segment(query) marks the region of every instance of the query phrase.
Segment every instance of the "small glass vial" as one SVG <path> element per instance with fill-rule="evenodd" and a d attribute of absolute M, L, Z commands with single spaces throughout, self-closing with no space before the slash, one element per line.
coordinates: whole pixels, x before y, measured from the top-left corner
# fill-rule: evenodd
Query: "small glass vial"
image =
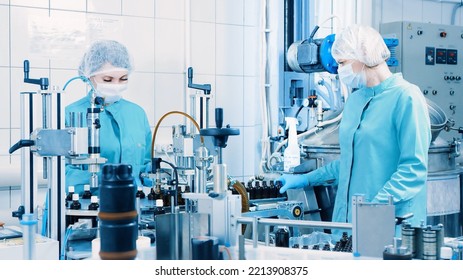
<path fill-rule="evenodd" d="M 141 198 L 139 199 L 144 199 L 146 197 L 144 192 L 143 191 L 143 187 L 139 186 L 137 190 L 136 197 Z"/>
<path fill-rule="evenodd" d="M 154 217 L 156 217 L 156 215 L 165 214 L 164 205 L 163 199 L 157 199 L 156 202 L 156 207 L 154 213 Z"/>
<path fill-rule="evenodd" d="M 77 194 L 73 194 L 72 199 L 72 204 L 70 205 L 70 209 L 75 210 L 80 210 L 81 208 L 81 203 L 79 201 L 79 195 Z"/>
<path fill-rule="evenodd" d="M 69 207 L 69 205 L 72 201 L 72 199 L 74 192 L 75 191 L 74 186 L 69 186 L 68 189 L 68 193 L 65 199 L 66 208 L 67 207 Z"/>
<path fill-rule="evenodd" d="M 88 207 L 88 210 L 98 210 L 99 207 L 98 198 L 97 196 L 91 196 L 91 202 Z"/>
<path fill-rule="evenodd" d="M 92 195 L 91 191 L 90 190 L 90 185 L 86 184 L 84 186 L 84 191 L 82 195 L 82 199 L 90 199 Z"/>
<path fill-rule="evenodd" d="M 154 192 L 154 188 L 152 188 L 151 187 L 150 192 L 148 195 L 148 200 L 154 200 L 156 195 L 155 190 Z"/>

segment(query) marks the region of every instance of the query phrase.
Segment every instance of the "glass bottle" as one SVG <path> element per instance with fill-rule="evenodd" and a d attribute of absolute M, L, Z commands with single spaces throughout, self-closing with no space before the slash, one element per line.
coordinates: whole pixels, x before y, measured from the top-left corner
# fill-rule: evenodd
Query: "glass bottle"
<path fill-rule="evenodd" d="M 70 209 L 75 210 L 80 210 L 81 208 L 81 203 L 79 201 L 79 195 L 77 194 L 73 194 L 72 199 L 72 204 L 70 205 Z"/>
<path fill-rule="evenodd" d="M 148 200 L 155 200 L 156 194 L 153 187 L 152 189 L 151 187 L 150 192 L 148 195 Z"/>
<path fill-rule="evenodd" d="M 91 202 L 88 207 L 88 210 L 98 210 L 99 207 L 98 198 L 97 196 L 91 196 Z"/>
<path fill-rule="evenodd" d="M 92 195 L 91 191 L 90 190 L 90 185 L 86 184 L 84 186 L 84 191 L 82 195 L 82 199 L 90 199 Z"/>
<path fill-rule="evenodd" d="M 72 199 L 74 192 L 75 191 L 74 186 L 69 186 L 68 189 L 68 193 L 65 199 L 66 208 L 67 207 L 69 207 L 69 205 L 72 201 Z"/>
<path fill-rule="evenodd" d="M 154 213 L 154 217 L 155 219 L 156 215 L 165 214 L 164 205 L 164 203 L 162 199 L 157 199 L 156 202 L 156 207 Z"/>
<path fill-rule="evenodd" d="M 263 188 L 261 186 L 259 181 L 257 181 L 255 182 L 256 194 L 256 199 L 262 199 L 263 197 Z"/>
<path fill-rule="evenodd" d="M 136 197 L 141 198 L 139 199 L 144 199 L 146 197 L 144 192 L 143 191 L 143 187 L 139 186 L 137 190 Z"/>

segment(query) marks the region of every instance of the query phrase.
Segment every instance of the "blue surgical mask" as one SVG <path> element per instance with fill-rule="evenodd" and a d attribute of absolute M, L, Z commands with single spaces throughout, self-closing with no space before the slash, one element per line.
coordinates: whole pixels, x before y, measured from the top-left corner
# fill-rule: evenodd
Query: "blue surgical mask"
<path fill-rule="evenodd" d="M 338 74 L 340 81 L 346 85 L 347 86 L 353 88 L 362 88 L 366 86 L 366 76 L 364 71 L 363 68 L 360 72 L 356 73 L 353 70 L 352 63 L 351 63 L 349 64 L 348 64 L 338 68 Z"/>

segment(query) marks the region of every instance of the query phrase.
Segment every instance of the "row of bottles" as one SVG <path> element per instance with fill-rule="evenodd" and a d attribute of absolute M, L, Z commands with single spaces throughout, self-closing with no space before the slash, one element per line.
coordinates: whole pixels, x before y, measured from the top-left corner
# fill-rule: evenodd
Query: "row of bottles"
<path fill-rule="evenodd" d="M 79 194 L 75 193 L 75 189 L 74 186 L 69 186 L 68 189 L 68 193 L 65 199 L 65 204 L 67 209 L 68 208 L 74 210 L 80 210 L 82 209 L 82 205 L 80 201 L 79 200 Z M 84 192 L 82 195 L 82 199 L 86 199 L 84 200 L 90 199 L 90 203 L 88 206 L 88 210 L 98 210 L 99 206 L 98 199 L 98 197 L 91 194 L 89 185 L 84 185 Z"/>
<path fill-rule="evenodd" d="M 286 193 L 282 194 L 280 193 L 280 189 L 282 185 L 280 181 L 275 182 L 272 180 L 267 181 L 249 181 L 246 186 L 246 192 L 248 193 L 249 199 L 253 200 L 256 199 L 265 199 L 272 198 L 287 197 Z M 235 189 L 231 189 L 233 194 L 239 194 Z M 243 184 L 244 187 L 244 183 Z"/>
<path fill-rule="evenodd" d="M 159 190 L 159 191 L 152 187 L 148 195 L 145 195 L 145 194 L 142 187 L 138 187 L 138 189 L 136 193 L 136 197 L 143 199 L 147 198 L 149 200 L 153 200 L 157 202 L 159 200 L 163 201 L 163 205 L 167 207 L 171 206 L 171 196 L 168 192 L 167 190 L 162 190 L 164 189 Z M 190 188 L 189 186 L 185 186 L 184 190 L 179 186 L 177 189 L 177 204 L 180 205 L 185 205 L 185 202 L 182 196 L 183 193 L 188 193 L 190 192 Z"/>

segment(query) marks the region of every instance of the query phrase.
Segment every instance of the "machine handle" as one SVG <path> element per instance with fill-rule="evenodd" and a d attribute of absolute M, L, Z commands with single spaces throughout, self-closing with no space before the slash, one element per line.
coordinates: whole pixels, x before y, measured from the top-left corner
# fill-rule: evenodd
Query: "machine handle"
<path fill-rule="evenodd" d="M 9 153 L 11 154 L 17 150 L 24 147 L 29 147 L 35 145 L 35 141 L 33 140 L 21 139 L 15 144 L 11 147 L 10 146 Z"/>
<path fill-rule="evenodd" d="M 223 108 L 216 108 L 215 111 L 215 119 L 216 127 L 220 129 L 221 127 L 222 129 L 223 121 Z"/>
<path fill-rule="evenodd" d="M 47 90 L 49 85 L 49 81 L 48 78 L 30 79 L 29 76 L 30 68 L 30 64 L 28 60 L 24 60 L 23 65 L 24 71 L 23 69 L 24 75 L 24 83 L 27 83 L 40 85 L 42 91 L 43 90 Z"/>
<path fill-rule="evenodd" d="M 187 71 L 188 81 L 188 88 L 196 89 L 204 91 L 205 96 L 206 95 L 209 95 L 211 92 L 211 85 L 209 84 L 194 84 L 193 81 L 193 68 L 191 67 L 189 67 Z"/>

